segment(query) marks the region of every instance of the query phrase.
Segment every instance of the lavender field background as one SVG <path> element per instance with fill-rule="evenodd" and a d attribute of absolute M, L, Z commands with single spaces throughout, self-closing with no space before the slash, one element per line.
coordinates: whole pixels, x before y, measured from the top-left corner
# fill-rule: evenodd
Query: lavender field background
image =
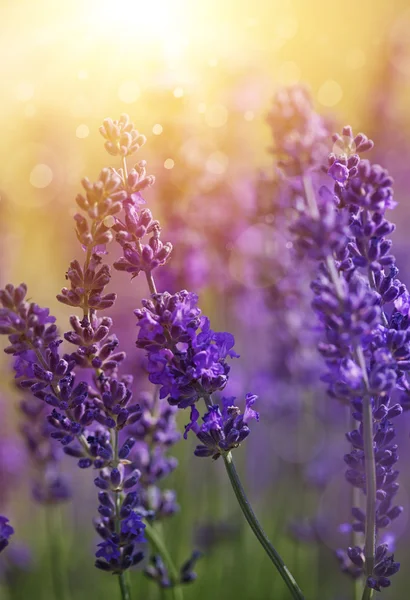
<path fill-rule="evenodd" d="M 293 191 L 285 185 L 271 147 L 281 123 L 271 105 L 279 90 L 309 90 L 315 110 L 332 133 L 348 123 L 376 142 L 368 158 L 388 169 L 395 181 L 394 248 L 401 279 L 410 287 L 409 245 L 410 83 L 410 10 L 405 0 L 328 3 L 316 0 L 233 2 L 167 0 L 148 3 L 104 0 L 97 2 L 4 1 L 0 2 L 1 93 L 0 132 L 0 289 L 10 282 L 27 284 L 30 298 L 55 314 L 60 330 L 66 332 L 72 309 L 57 301 L 70 260 L 82 258 L 73 223 L 82 177 L 95 181 L 103 167 L 121 167 L 118 157 L 108 156 L 98 130 L 103 120 L 126 113 L 147 140 L 135 159 L 147 161 L 147 173 L 155 176 L 155 184 L 143 192 L 146 205 L 161 222 L 164 240 L 173 243 L 172 259 L 156 272 L 157 288 L 175 293 L 183 288 L 196 293 L 215 330 L 233 332 L 239 357 L 232 362 L 231 377 L 225 395 L 243 398 L 247 390 L 257 394 L 260 421 L 252 426 L 252 435 L 235 453 L 238 470 L 260 521 L 310 600 L 354 600 L 352 580 L 341 572 L 334 550 L 350 545 L 344 524 L 350 520 L 350 501 L 343 457 L 350 449 L 344 433 L 350 428 L 345 408 L 326 395 L 323 362 L 316 349 L 317 318 L 312 309 L 309 273 L 294 258 L 292 237 L 285 224 Z M 162 487 L 175 490 L 180 511 L 163 521 L 162 533 L 178 566 L 196 549 L 203 553 L 195 568 L 197 580 L 183 587 L 185 599 L 287 600 L 289 593 L 247 528 L 220 462 L 194 457 L 195 441 L 188 436 L 171 448 L 179 463 Z M 0 513 L 8 516 L 15 530 L 11 545 L 0 555 L 0 599 L 56 600 L 50 569 L 49 507 L 32 499 L 33 464 L 21 433 L 20 391 L 15 386 L 9 356 L 0 354 Z M 62 468 L 72 490 L 72 498 L 51 509 L 64 571 L 73 600 L 117 598 L 116 578 L 94 568 L 96 493 L 89 471 L 81 470 L 66 456 Z M 114 321 L 121 347 L 127 354 L 124 370 L 134 375 L 134 394 L 152 389 L 144 365 L 144 353 L 134 345 L 138 334 L 134 312 L 148 294 L 145 279 L 114 271 L 108 291 L 118 293 L 117 303 L 106 312 Z M 409 597 L 409 568 L 410 421 L 407 413 L 397 422 L 402 514 L 389 531 L 401 569 L 381 596 L 385 600 L 403 600 Z M 141 565 L 129 574 L 133 599 L 161 600 L 174 597 L 144 576 Z M 187 411 L 178 411 L 177 420 L 181 434 L 190 417 Z M 107 261 L 112 264 L 121 254 L 114 248 Z M 328 152 L 332 151 L 331 137 L 322 139 Z"/>

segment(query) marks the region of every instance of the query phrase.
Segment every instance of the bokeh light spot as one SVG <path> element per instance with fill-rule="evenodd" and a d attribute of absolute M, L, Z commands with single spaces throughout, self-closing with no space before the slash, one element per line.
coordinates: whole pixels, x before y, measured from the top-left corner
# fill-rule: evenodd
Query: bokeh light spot
<path fill-rule="evenodd" d="M 184 95 L 184 91 L 182 87 L 177 87 L 173 90 L 173 94 L 175 98 L 182 98 Z"/>
<path fill-rule="evenodd" d="M 163 132 L 163 128 L 161 124 L 155 124 L 152 129 L 153 134 L 155 135 L 159 135 Z"/>
<path fill-rule="evenodd" d="M 88 78 L 88 72 L 85 70 L 79 70 L 77 74 L 78 79 L 83 80 L 89 79 Z"/>
<path fill-rule="evenodd" d="M 211 173 L 218 175 L 225 173 L 229 163 L 229 159 L 227 155 L 220 151 L 216 151 L 211 154 L 206 161 L 206 169 Z"/>
<path fill-rule="evenodd" d="M 115 223 L 115 219 L 113 215 L 108 215 L 103 219 L 103 223 L 105 227 L 109 228 L 113 227 Z"/>
<path fill-rule="evenodd" d="M 135 80 L 127 80 L 122 83 L 119 88 L 118 92 L 118 96 L 121 101 L 127 104 L 131 104 L 135 102 L 139 98 L 141 94 L 140 88 Z"/>
<path fill-rule="evenodd" d="M 255 116 L 253 111 L 249 110 L 244 113 L 244 119 L 247 121 L 253 121 Z"/>
<path fill-rule="evenodd" d="M 208 109 L 205 114 L 205 120 L 208 126 L 214 128 L 218 128 L 223 126 L 226 124 L 228 117 L 228 110 L 224 105 L 220 104 L 212 104 Z"/>
<path fill-rule="evenodd" d="M 164 163 L 164 167 L 169 170 L 171 170 L 174 166 L 175 164 L 173 159 L 169 158 L 167 159 L 166 159 Z"/>
<path fill-rule="evenodd" d="M 320 104 L 327 107 L 332 107 L 336 105 L 341 99 L 343 95 L 342 89 L 338 82 L 334 80 L 329 79 L 324 82 L 320 87 L 317 94 L 317 98 Z"/>
<path fill-rule="evenodd" d="M 44 164 L 37 164 L 32 170 L 29 178 L 30 182 L 33 187 L 41 189 L 46 187 L 52 182 L 53 178 L 53 174 L 52 170 L 48 165 Z"/>
<path fill-rule="evenodd" d="M 30 100 L 34 95 L 34 85 L 31 83 L 26 81 L 22 81 L 17 85 L 15 94 L 18 101 L 20 101 L 24 102 Z"/>
<path fill-rule="evenodd" d="M 89 133 L 89 129 L 87 125 L 85 124 L 80 124 L 76 129 L 76 137 L 80 138 L 81 139 L 88 137 Z"/>
<path fill-rule="evenodd" d="M 205 103 L 202 102 L 198 104 L 198 109 L 197 107 L 198 112 L 202 114 L 206 113 L 206 111 L 207 107 Z"/>

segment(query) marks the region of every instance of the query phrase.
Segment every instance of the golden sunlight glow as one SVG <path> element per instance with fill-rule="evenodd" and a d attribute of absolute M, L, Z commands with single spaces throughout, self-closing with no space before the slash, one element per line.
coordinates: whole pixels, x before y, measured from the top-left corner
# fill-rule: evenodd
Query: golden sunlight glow
<path fill-rule="evenodd" d="M 185 19 L 186 9 L 186 3 L 182 0 L 100 0 L 85 4 L 90 7 L 89 12 L 94 24 L 101 29 L 104 34 L 108 32 L 115 37 L 120 36 L 129 40 L 132 39 L 139 45 L 143 43 L 151 45 L 160 43 L 165 54 L 177 52 L 184 41 L 184 35 L 187 31 Z"/>

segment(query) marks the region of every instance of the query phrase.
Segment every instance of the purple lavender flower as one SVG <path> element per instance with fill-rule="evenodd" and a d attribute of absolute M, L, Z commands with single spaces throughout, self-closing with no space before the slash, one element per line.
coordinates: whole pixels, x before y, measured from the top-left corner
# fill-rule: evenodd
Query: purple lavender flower
<path fill-rule="evenodd" d="M 10 537 L 14 534 L 14 529 L 9 525 L 9 521 L 5 516 L 0 516 L 0 553 L 8 546 Z"/>
<path fill-rule="evenodd" d="M 243 415 L 238 407 L 234 403 L 236 398 L 222 398 L 222 412 L 218 405 L 210 405 L 206 414 L 202 417 L 203 423 L 199 426 L 197 422 L 199 417 L 199 411 L 193 406 L 191 413 L 191 423 L 185 428 L 185 438 L 189 430 L 193 430 L 201 444 L 197 446 L 194 452 L 196 456 L 203 457 L 207 457 L 211 456 L 215 460 L 222 454 L 228 452 L 237 447 L 248 437 L 250 430 L 248 424 L 251 419 L 259 420 L 259 414 L 252 408 L 258 396 L 247 394 L 245 401 L 245 409 Z"/>
<path fill-rule="evenodd" d="M 306 239 L 312 249 L 310 255 L 320 261 L 319 275 L 312 285 L 315 295 L 313 306 L 321 322 L 325 339 L 318 345 L 329 369 L 325 379 L 329 386 L 329 394 L 352 407 L 352 418 L 360 424 L 346 435 L 353 449 L 345 456 L 347 480 L 366 494 L 366 512 L 356 506 L 352 507 L 353 530 L 365 534 L 365 548 L 351 547 L 346 554 L 341 550 L 338 555 L 343 570 L 356 577 L 365 572 L 368 587 L 378 590 L 391 584 L 389 579 L 399 568 L 392 555 L 387 555 L 387 545 L 375 546 L 379 531 L 400 515 L 403 508 L 393 503 L 398 489 L 396 463 L 398 458 L 392 419 L 402 414 L 402 405 L 391 403 L 391 395 L 399 381 L 406 381 L 406 371 L 410 369 L 407 323 L 402 324 L 402 315 L 385 308 L 405 292 L 405 288 L 397 278 L 398 271 L 389 252 L 391 244 L 386 238 L 395 228 L 385 217 L 385 211 L 395 206 L 391 187 L 392 181 L 384 169 L 360 159 L 356 152 L 369 150 L 374 144 L 362 134 L 354 137 L 350 127 L 345 127 L 342 135 L 333 138 L 339 155 L 331 155 L 329 173 L 335 181 L 334 200 L 327 209 L 331 217 L 324 220 L 314 198 L 308 194 L 306 211 L 294 228 L 306 249 Z M 326 239 L 318 226 L 321 222 L 328 233 Z M 335 242 L 330 245 L 327 241 L 333 234 Z M 325 192 L 330 201 L 332 194 Z M 338 229 L 339 221 L 344 226 Z"/>
<path fill-rule="evenodd" d="M 151 382 L 160 385 L 160 398 L 168 397 L 170 404 L 183 408 L 192 405 L 201 398 L 210 396 L 213 392 L 223 389 L 227 382 L 230 368 L 225 359 L 239 356 L 233 351 L 234 339 L 230 333 L 218 333 L 211 330 L 209 319 L 203 317 L 197 305 L 198 297 L 186 290 L 173 295 L 166 293 L 158 294 L 142 302 L 144 308 L 135 311 L 140 329 L 136 346 L 147 350 L 149 378 Z"/>
<path fill-rule="evenodd" d="M 0 318 L 3 324 L 0 331 L 8 335 L 10 344 L 4 351 L 15 356 L 16 382 L 25 389 L 25 397 L 20 404 L 22 419 L 20 427 L 33 467 L 34 479 L 32 489 L 34 500 L 43 503 L 54 503 L 64 501 L 70 498 L 71 492 L 60 471 L 61 454 L 56 443 L 50 437 L 50 428 L 46 420 L 49 409 L 30 392 L 38 392 L 51 384 L 54 376 L 53 371 L 62 373 L 69 369 L 69 365 L 56 358 L 57 331 L 54 317 L 50 316 L 48 309 L 42 309 L 37 304 L 24 301 L 28 288 L 23 284 L 16 288 L 10 285 L 0 292 L 0 302 L 3 307 L 0 311 Z M 39 356 L 44 356 L 43 363 L 39 364 Z"/>

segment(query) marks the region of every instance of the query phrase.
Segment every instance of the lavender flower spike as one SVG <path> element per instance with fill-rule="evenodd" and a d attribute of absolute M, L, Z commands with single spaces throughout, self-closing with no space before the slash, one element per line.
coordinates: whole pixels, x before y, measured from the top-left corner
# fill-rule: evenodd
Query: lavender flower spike
<path fill-rule="evenodd" d="M 363 573 L 366 579 L 363 600 L 370 598 L 373 591 L 390 585 L 390 577 L 398 571 L 400 566 L 388 552 L 388 545 L 377 543 L 379 532 L 402 513 L 403 508 L 393 503 L 398 489 L 396 463 L 398 459 L 393 420 L 403 412 L 403 406 L 390 402 L 393 390 L 407 387 L 407 374 L 410 369 L 410 325 L 395 308 L 403 304 L 400 298 L 407 290 L 397 278 L 398 270 L 390 252 L 391 242 L 387 237 L 395 229 L 384 213 L 394 207 L 392 181 L 385 169 L 361 159 L 356 152 L 370 150 L 374 143 L 361 133 L 354 137 L 351 127 L 344 127 L 342 136 L 334 136 L 337 153 L 330 155 L 328 172 L 334 181 L 334 193 L 326 189 L 321 189 L 317 202 L 312 187 L 306 187 L 306 209 L 294 227 L 299 247 L 306 249 L 311 257 L 319 262 L 318 277 L 311 285 L 315 295 L 313 305 L 323 329 L 323 340 L 318 346 L 329 370 L 325 377 L 329 395 L 351 406 L 352 418 L 358 425 L 346 434 L 352 450 L 344 457 L 347 465 L 346 479 L 353 486 L 364 492 L 366 499 L 366 512 L 358 506 L 352 506 L 353 531 L 364 534 L 364 547 L 355 545 L 337 553 L 344 571 L 356 577 Z"/>

